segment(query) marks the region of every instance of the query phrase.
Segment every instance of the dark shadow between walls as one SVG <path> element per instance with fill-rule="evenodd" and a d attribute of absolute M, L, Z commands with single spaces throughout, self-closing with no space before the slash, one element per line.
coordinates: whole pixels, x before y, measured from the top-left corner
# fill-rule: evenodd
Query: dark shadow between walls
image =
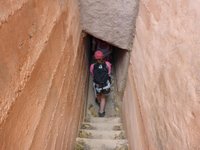
<path fill-rule="evenodd" d="M 119 100 L 122 100 L 123 95 L 126 85 L 127 76 L 129 63 L 130 59 L 130 51 L 116 47 L 112 45 L 111 45 L 113 48 L 112 55 L 112 59 L 111 63 L 113 68 L 113 72 L 115 79 L 115 80 L 117 87 L 116 86 L 117 92 L 117 96 Z M 92 46 L 92 42 L 93 36 L 89 34 L 85 33 L 86 34 L 85 43 L 86 50 L 88 54 L 87 56 L 88 56 L 89 65 L 94 62 L 93 57 Z"/>
<path fill-rule="evenodd" d="M 113 59 L 114 61 L 113 62 L 115 70 L 115 74 L 117 85 L 117 94 L 120 100 L 122 99 L 124 91 L 126 86 L 126 82 L 128 73 L 128 69 L 130 58 L 130 51 L 122 49 L 115 47 L 113 55 L 114 59 Z"/>

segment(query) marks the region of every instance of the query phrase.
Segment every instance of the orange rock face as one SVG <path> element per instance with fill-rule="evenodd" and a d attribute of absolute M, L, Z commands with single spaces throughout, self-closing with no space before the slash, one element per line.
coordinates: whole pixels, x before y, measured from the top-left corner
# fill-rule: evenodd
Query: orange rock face
<path fill-rule="evenodd" d="M 141 0 L 136 26 L 136 36 L 134 42 L 134 47 L 131 56 L 131 60 L 129 69 L 128 80 L 123 103 L 124 116 L 127 123 L 128 136 L 130 140 L 131 149 L 136 150 L 196 150 L 200 149 L 199 143 L 200 139 L 200 103 L 199 101 L 200 95 L 199 91 L 200 87 L 200 58 L 200 45 L 199 41 L 200 29 L 200 9 L 199 11 L 200 2 L 189 0 L 184 0 L 174 1 L 166 0 L 162 1 L 158 0 Z"/>
<path fill-rule="evenodd" d="M 75 138 L 81 114 L 83 110 L 83 104 L 86 97 L 88 72 L 86 54 L 82 46 L 83 42 L 81 35 L 81 29 L 79 23 L 79 14 L 77 2 L 73 0 L 52 1 L 46 0 L 39 1 L 35 0 L 26 0 L 12 1 L 2 0 L 0 3 L 0 58 L 0 150 L 22 150 L 33 149 L 37 150 L 52 149 L 72 149 L 72 145 Z"/>

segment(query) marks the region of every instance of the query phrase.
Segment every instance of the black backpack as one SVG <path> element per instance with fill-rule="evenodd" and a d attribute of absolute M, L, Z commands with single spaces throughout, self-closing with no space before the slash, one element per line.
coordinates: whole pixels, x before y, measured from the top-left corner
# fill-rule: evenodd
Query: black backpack
<path fill-rule="evenodd" d="M 94 66 L 93 75 L 94 73 L 94 82 L 98 84 L 105 84 L 109 78 L 108 71 L 108 69 L 106 64 L 105 62 L 103 63 L 95 63 Z"/>

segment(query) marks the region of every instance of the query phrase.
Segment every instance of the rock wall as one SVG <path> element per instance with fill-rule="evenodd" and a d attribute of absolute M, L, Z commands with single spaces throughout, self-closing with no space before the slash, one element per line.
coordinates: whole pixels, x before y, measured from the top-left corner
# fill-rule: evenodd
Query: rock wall
<path fill-rule="evenodd" d="M 2 0 L 0 3 L 0 58 L 0 150 L 22 150 L 33 149 L 37 150 L 64 149 L 72 149 L 74 140 L 76 136 L 77 130 L 83 109 L 83 104 L 86 97 L 88 81 L 87 57 L 83 47 L 83 39 L 81 35 L 81 28 L 79 24 L 79 13 L 77 1 L 71 0 L 24 0 L 12 1 Z"/>
<path fill-rule="evenodd" d="M 96 37 L 114 45 L 120 48 L 125 49 L 131 50 L 132 48 L 133 39 L 134 33 L 134 27 L 137 13 L 138 9 L 138 0 L 122 0 L 124 1 L 118 0 L 79 0 L 80 2 L 81 18 L 82 25 L 84 30 L 88 33 Z"/>
<path fill-rule="evenodd" d="M 116 48 L 115 50 L 114 48 L 114 58 L 113 56 L 114 64 L 113 62 L 114 66 L 116 80 L 117 92 L 118 97 L 120 100 L 121 102 L 126 85 L 127 75 L 128 69 L 130 58 L 130 51 L 128 51 Z"/>
<path fill-rule="evenodd" d="M 140 0 L 139 9 L 139 13 L 136 25 L 136 36 L 134 42 L 134 47 L 131 56 L 131 60 L 129 69 L 127 86 L 123 102 L 123 107 L 125 119 L 127 123 L 128 136 L 130 140 L 130 145 L 132 150 L 149 150 L 196 150 L 200 149 L 199 143 L 200 139 L 200 104 L 199 100 L 200 96 L 200 58 L 200 43 L 199 39 L 200 31 L 200 22 L 198 21 L 200 18 L 199 1 L 187 0 L 172 1 L 168 0 Z"/>

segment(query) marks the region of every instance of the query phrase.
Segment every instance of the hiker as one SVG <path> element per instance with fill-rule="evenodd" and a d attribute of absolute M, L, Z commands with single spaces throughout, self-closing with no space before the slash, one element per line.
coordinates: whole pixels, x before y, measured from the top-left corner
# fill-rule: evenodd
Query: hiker
<path fill-rule="evenodd" d="M 98 50 L 102 52 L 104 56 L 104 60 L 111 62 L 112 60 L 111 54 L 112 52 L 112 46 L 109 44 L 99 39 L 93 38 L 92 44 L 93 42 L 92 47 L 93 51 Z"/>
<path fill-rule="evenodd" d="M 94 57 L 96 61 L 95 63 L 91 64 L 90 69 L 90 71 L 93 77 L 93 83 L 95 95 L 95 101 L 99 106 L 99 113 L 98 111 L 99 117 L 104 117 L 105 115 L 106 96 L 106 95 L 110 93 L 111 79 L 110 81 L 111 68 L 111 64 L 107 61 L 104 60 L 104 56 L 102 52 L 98 50 L 97 50 L 94 55 Z"/>

